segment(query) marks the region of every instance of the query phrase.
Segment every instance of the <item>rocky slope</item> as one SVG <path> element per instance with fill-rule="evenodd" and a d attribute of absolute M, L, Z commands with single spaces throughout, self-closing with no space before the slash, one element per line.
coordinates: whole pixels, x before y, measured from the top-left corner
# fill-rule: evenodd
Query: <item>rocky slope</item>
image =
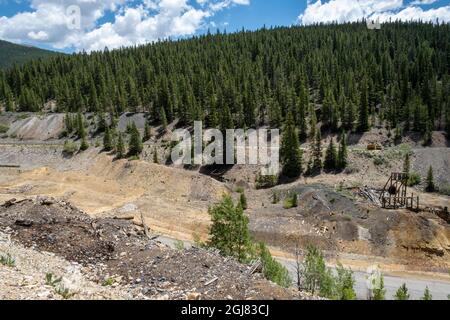
<path fill-rule="evenodd" d="M 214 252 L 196 248 L 185 250 L 174 250 L 154 240 L 149 239 L 142 228 L 127 220 L 109 218 L 93 219 L 67 202 L 49 198 L 38 198 L 20 201 L 10 200 L 0 206 L 0 251 L 3 257 L 11 257 L 14 262 L 0 266 L 0 277 L 6 280 L 0 284 L 0 299 L 53 299 L 62 298 L 85 299 L 259 299 L 311 299 L 309 296 L 293 290 L 281 288 L 263 279 L 260 274 L 253 274 L 249 266 L 242 265 L 232 259 L 227 259 Z M 61 277 L 61 281 L 52 281 Z"/>

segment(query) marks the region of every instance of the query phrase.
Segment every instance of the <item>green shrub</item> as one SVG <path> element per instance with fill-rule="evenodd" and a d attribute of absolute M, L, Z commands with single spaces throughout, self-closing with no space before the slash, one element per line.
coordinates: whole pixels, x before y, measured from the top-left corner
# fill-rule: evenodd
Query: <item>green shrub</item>
<path fill-rule="evenodd" d="M 418 173 L 414 172 L 410 174 L 408 180 L 408 186 L 412 187 L 413 186 L 419 185 L 421 182 L 421 177 Z"/>
<path fill-rule="evenodd" d="M 379 166 L 384 165 L 388 162 L 382 157 L 377 155 L 377 156 L 374 157 L 373 162 L 376 166 Z"/>
<path fill-rule="evenodd" d="M 276 186 L 278 179 L 279 178 L 275 175 L 258 175 L 258 176 L 256 179 L 256 188 L 259 189 L 267 189 Z"/>
<path fill-rule="evenodd" d="M 0 264 L 9 267 L 14 267 L 15 265 L 15 259 L 8 253 L 5 255 L 0 255 Z"/>
<path fill-rule="evenodd" d="M 110 278 L 105 279 L 102 284 L 102 286 L 106 287 L 109 286 L 113 286 L 111 285 L 115 284 L 116 280 L 114 278 L 108 277 Z"/>
<path fill-rule="evenodd" d="M 242 193 L 240 194 L 244 193 L 244 188 L 242 187 L 237 187 L 235 191 L 237 193 Z"/>
<path fill-rule="evenodd" d="M 46 278 L 46 285 L 52 286 L 54 287 L 62 281 L 62 277 L 56 278 L 53 273 L 49 272 L 51 273 L 46 273 L 45 280 Z"/>
<path fill-rule="evenodd" d="M 439 188 L 439 193 L 445 195 L 450 196 L 450 183 L 446 183 L 442 184 Z"/>
<path fill-rule="evenodd" d="M 272 204 L 278 204 L 280 200 L 279 193 L 275 191 L 272 194 Z"/>
<path fill-rule="evenodd" d="M 1 124 L 0 125 L 0 134 L 6 133 L 9 129 L 9 126 Z"/>
<path fill-rule="evenodd" d="M 184 242 L 180 240 L 177 240 L 175 243 L 175 249 L 181 251 L 183 251 L 185 248 Z"/>
<path fill-rule="evenodd" d="M 293 194 L 287 197 L 284 201 L 283 206 L 285 209 L 289 209 L 294 208 L 298 206 L 298 197 L 296 193 Z"/>
<path fill-rule="evenodd" d="M 66 140 L 64 144 L 63 151 L 63 152 L 67 154 L 72 155 L 78 150 L 78 147 L 76 143 L 70 140 Z"/>
<path fill-rule="evenodd" d="M 18 120 L 22 120 L 26 119 L 30 117 L 29 114 L 23 113 L 21 114 L 17 117 Z"/>

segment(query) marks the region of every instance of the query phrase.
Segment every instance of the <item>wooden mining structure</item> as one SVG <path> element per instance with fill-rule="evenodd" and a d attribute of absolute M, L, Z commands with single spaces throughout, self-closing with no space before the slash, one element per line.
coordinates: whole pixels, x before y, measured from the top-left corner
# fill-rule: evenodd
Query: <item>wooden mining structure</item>
<path fill-rule="evenodd" d="M 411 196 L 407 196 L 407 183 L 410 176 L 406 173 L 392 173 L 389 179 L 385 185 L 381 194 L 380 199 L 383 208 L 388 209 L 395 209 L 406 208 L 410 210 L 419 211 L 419 197 L 411 193 Z"/>

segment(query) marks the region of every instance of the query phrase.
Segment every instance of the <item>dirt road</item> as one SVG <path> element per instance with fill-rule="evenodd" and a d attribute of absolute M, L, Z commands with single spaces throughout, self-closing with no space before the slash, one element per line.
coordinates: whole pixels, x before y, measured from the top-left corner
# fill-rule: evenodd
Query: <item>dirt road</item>
<path fill-rule="evenodd" d="M 423 296 L 425 288 L 428 287 L 433 297 L 433 300 L 448 300 L 447 296 L 450 295 L 450 281 L 437 280 L 433 279 L 422 279 L 406 276 L 394 276 L 384 272 L 384 283 L 386 291 L 386 299 L 393 299 L 396 292 L 403 283 L 406 283 L 410 295 L 410 299 L 417 300 Z M 358 271 L 354 271 L 355 285 L 355 289 L 358 299 L 367 299 L 368 291 L 367 278 L 369 274 L 365 272 Z M 281 258 L 276 259 L 283 264 L 289 271 L 293 279 L 296 279 L 296 272 L 295 261 Z"/>
<path fill-rule="evenodd" d="M 386 299 L 393 299 L 395 293 L 402 284 L 406 283 L 408 289 L 410 294 L 410 299 L 417 300 L 422 297 L 425 289 L 428 286 L 434 300 L 447 300 L 450 293 L 450 281 L 423 278 L 423 279 L 416 278 L 409 276 L 395 276 L 388 273 L 384 273 L 384 283 L 386 291 Z M 358 271 L 354 271 L 355 286 L 355 290 L 357 294 L 357 298 L 362 300 L 367 299 L 368 293 L 367 278 L 369 273 Z M 275 258 L 286 267 L 289 271 L 293 280 L 295 281 L 297 276 L 296 273 L 295 261 L 288 259 L 277 257 Z M 165 244 L 174 248 L 178 240 L 165 236 L 161 236 L 157 239 Z M 192 247 L 192 243 L 188 242 L 184 242 L 186 248 Z"/>

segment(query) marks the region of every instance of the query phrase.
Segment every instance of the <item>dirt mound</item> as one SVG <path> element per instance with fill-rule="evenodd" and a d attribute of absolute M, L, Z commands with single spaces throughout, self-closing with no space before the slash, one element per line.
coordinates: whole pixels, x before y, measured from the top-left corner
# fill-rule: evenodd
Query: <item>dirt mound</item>
<path fill-rule="evenodd" d="M 312 244 L 328 252 L 366 255 L 390 258 L 396 263 L 417 267 L 426 270 L 442 271 L 449 267 L 450 247 L 450 227 L 444 220 L 430 213 L 415 213 L 405 210 L 389 211 L 368 203 L 349 190 L 338 191 L 328 186 L 319 184 L 305 185 L 294 183 L 293 185 L 281 186 L 272 191 L 260 190 L 249 195 L 249 207 L 250 225 L 253 236 L 258 240 L 263 241 L 281 250 L 294 252 L 296 244 L 302 247 Z M 294 192 L 298 194 L 298 207 L 289 209 L 283 208 L 285 198 Z M 273 191 L 277 193 L 280 200 L 277 204 L 271 203 Z"/>
<path fill-rule="evenodd" d="M 240 264 L 234 260 L 225 258 L 214 252 L 193 248 L 181 251 L 175 251 L 153 240 L 148 239 L 141 228 L 126 220 L 114 219 L 93 219 L 66 202 L 48 198 L 39 198 L 35 200 L 10 201 L 0 206 L 0 232 L 11 234 L 12 239 L 30 248 L 55 254 L 73 262 L 79 263 L 91 270 L 98 282 L 113 279 L 122 285 L 138 287 L 145 296 L 154 299 L 294 299 L 306 298 L 301 294 L 292 290 L 282 289 L 263 279 L 260 274 L 250 274 L 250 267 Z"/>

